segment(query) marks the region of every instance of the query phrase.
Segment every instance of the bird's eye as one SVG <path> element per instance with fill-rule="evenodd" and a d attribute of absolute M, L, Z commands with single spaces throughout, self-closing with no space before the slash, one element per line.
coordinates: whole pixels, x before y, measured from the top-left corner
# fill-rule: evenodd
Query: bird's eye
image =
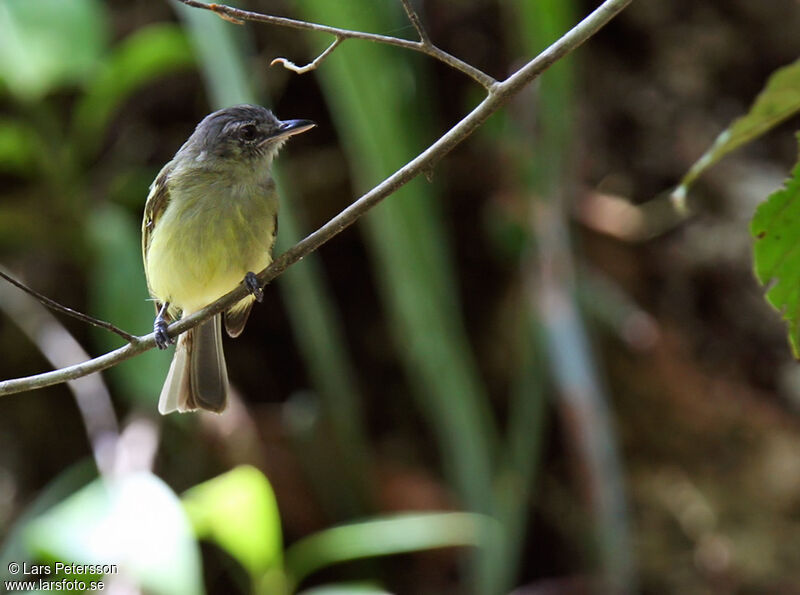
<path fill-rule="evenodd" d="M 240 135 L 241 139 L 245 141 L 250 142 L 256 139 L 257 135 L 257 131 L 256 126 L 252 124 L 244 125 L 240 130 Z"/>

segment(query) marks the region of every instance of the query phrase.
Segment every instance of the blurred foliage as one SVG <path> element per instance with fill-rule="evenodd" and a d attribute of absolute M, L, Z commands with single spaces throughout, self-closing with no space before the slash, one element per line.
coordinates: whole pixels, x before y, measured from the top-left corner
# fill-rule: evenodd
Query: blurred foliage
<path fill-rule="evenodd" d="M 784 414 L 800 383 L 752 298 L 748 276 L 724 264 L 742 238 L 715 227 L 692 244 L 692 227 L 650 245 L 623 246 L 572 226 L 569 219 L 595 191 L 631 196 L 676 179 L 706 139 L 708 115 L 685 107 L 668 118 L 661 107 L 684 92 L 695 104 L 738 95 L 697 56 L 724 56 L 755 26 L 750 14 L 790 16 L 769 4 L 724 6 L 724 14 L 743 12 L 734 36 L 715 27 L 713 2 L 700 8 L 687 2 L 640 4 L 580 53 L 586 64 L 560 63 L 432 172 L 429 180 L 415 180 L 364 218 L 363 243 L 346 233 L 291 269 L 277 282 L 284 304 L 258 310 L 229 361 L 250 374 L 231 376 L 248 406 L 219 417 L 166 418 L 154 472 L 124 472 L 99 479 L 89 463 L 79 418 L 43 391 L 0 403 L 0 476 L 1 572 L 11 560 L 119 563 L 121 585 L 157 593 L 250 592 L 280 595 L 291 593 L 502 593 L 514 588 L 567 593 L 587 574 L 628 572 L 624 500 L 615 463 L 614 439 L 624 446 L 644 593 L 795 592 L 797 551 L 798 423 Z M 276 55 L 313 58 L 330 38 L 254 25 L 240 27 L 173 2 L 183 25 L 174 23 L 169 4 L 89 0 L 6 0 L 0 3 L 0 179 L 0 259 L 66 295 L 86 311 L 139 334 L 153 323 L 140 262 L 139 217 L 149 183 L 203 112 L 236 102 L 274 103 L 281 117 L 311 117 L 320 123 L 312 140 L 297 141 L 277 165 L 282 207 L 279 246 L 282 250 L 423 149 L 478 99 L 471 82 L 420 55 L 353 40 L 342 45 L 313 75 L 298 77 L 265 65 Z M 516 0 L 507 3 L 414 1 L 434 41 L 495 75 L 543 48 L 597 3 Z M 766 297 L 788 317 L 794 349 L 798 349 L 797 168 L 791 180 L 758 209 L 752 224 L 757 276 L 772 287 Z M 745 116 L 733 122 L 684 178 L 679 195 L 716 161 L 797 112 L 797 63 L 776 70 Z M 414 34 L 398 2 L 308 0 L 285 7 L 294 17 L 411 38 Z M 151 416 L 169 358 L 152 351 L 108 373 L 118 411 Z M 643 356 L 627 341 L 643 318 L 638 300 L 660 315 L 654 350 Z M 0 327 L 1 362 L 15 373 L 40 364 L 19 347 L 14 330 Z M 619 435 L 607 417 L 603 371 L 614 385 Z M 118 345 L 117 337 L 81 329 L 79 338 L 102 350 Z M 586 313 L 613 312 L 612 332 L 595 333 Z M 721 212 L 731 208 L 735 175 L 724 174 Z M 604 268 L 597 284 L 579 279 L 587 263 Z M 566 405 L 577 394 L 595 397 L 594 409 Z M 708 45 L 689 60 L 684 36 Z M 700 256 L 719 244 L 720 255 L 705 269 Z M 559 416 L 547 416 L 547 396 L 553 396 Z"/>
<path fill-rule="evenodd" d="M 557 410 L 573 443 L 573 451 L 584 467 L 586 489 L 592 493 L 589 503 L 594 532 L 586 544 L 584 554 L 609 592 L 631 593 L 637 590 L 627 517 L 627 507 L 616 437 L 609 409 L 609 396 L 599 372 L 584 313 L 578 298 L 579 284 L 574 246 L 569 225 L 569 208 L 575 200 L 576 94 L 575 81 L 576 57 L 569 56 L 544 73 L 535 92 L 524 93 L 510 110 L 512 128 L 499 143 L 507 143 L 521 194 L 525 199 L 529 221 L 528 241 L 520 263 L 531 288 L 531 301 L 529 305 L 531 351 L 538 348 L 553 384 Z M 571 2 L 545 0 L 536 4 L 522 2 L 516 7 L 519 14 L 516 40 L 525 56 L 541 52 L 575 21 L 577 11 Z M 518 407 L 535 415 L 534 405 L 522 403 Z M 536 436 L 531 436 L 528 450 L 536 449 Z M 524 510 L 518 505 L 518 515 L 524 515 Z"/>
<path fill-rule="evenodd" d="M 68 6 L 57 0 L 40 0 L 34 3 L 23 0 L 9 0 L 0 6 L 0 29 L 4 33 L 0 41 L 0 77 L 3 81 L 5 89 L 22 101 L 31 102 L 39 100 L 54 89 L 64 85 L 81 85 L 92 75 L 105 48 L 108 36 L 107 16 L 98 0 L 77 0 Z"/>
<path fill-rule="evenodd" d="M 199 548 L 193 538 L 190 525 L 175 494 L 162 480 L 149 473 L 132 473 L 119 478 L 96 480 L 53 507 L 29 524 L 24 532 L 24 538 L 32 559 L 83 564 L 118 564 L 120 575 L 129 577 L 149 592 L 157 594 L 194 595 L 204 592 L 201 581 Z"/>
<path fill-rule="evenodd" d="M 449 244 L 437 204 L 437 183 L 415 178 L 363 218 L 365 237 L 399 354 L 419 408 L 435 431 L 444 467 L 465 507 L 487 513 L 491 508 L 491 466 L 495 453 L 495 435 L 487 396 L 476 371 L 463 326 Z M 364 192 L 396 170 L 430 143 L 437 135 L 430 127 L 427 108 L 432 101 L 428 87 L 426 65 L 382 45 L 345 44 L 326 61 L 326 67 L 318 73 L 351 166 L 357 192 Z M 359 0 L 337 5 L 323 0 L 312 0 L 299 7 L 301 16 L 312 21 L 368 31 L 392 30 L 406 22 L 399 4 Z M 316 50 L 323 51 L 327 41 L 320 39 Z"/>
<path fill-rule="evenodd" d="M 76 141 L 87 155 L 96 152 L 112 117 L 123 101 L 141 87 L 160 77 L 192 64 L 194 58 L 184 33 L 172 24 L 156 24 L 136 31 L 119 43 L 102 63 L 97 65 L 93 76 L 86 84 L 84 94 L 75 106 L 72 126 Z"/>
<path fill-rule="evenodd" d="M 380 518 L 332 528 L 307 537 L 288 548 L 286 552 L 286 564 L 288 575 L 297 583 L 326 565 L 369 557 L 400 554 L 438 548 L 458 546 L 480 546 L 486 542 L 486 533 L 496 529 L 490 518 L 476 514 L 451 512 L 441 513 L 428 512 L 423 514 L 404 514 L 389 518 Z"/>

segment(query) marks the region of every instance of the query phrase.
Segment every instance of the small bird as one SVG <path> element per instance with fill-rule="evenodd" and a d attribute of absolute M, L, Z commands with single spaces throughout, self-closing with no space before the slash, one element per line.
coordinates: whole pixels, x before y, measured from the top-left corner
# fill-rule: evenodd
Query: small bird
<path fill-rule="evenodd" d="M 277 227 L 278 197 L 270 169 L 273 159 L 288 138 L 313 128 L 315 123 L 308 120 L 279 120 L 266 108 L 253 105 L 239 105 L 214 112 L 205 117 L 169 163 L 164 166 L 151 186 L 145 206 L 142 227 L 143 260 L 149 291 L 157 306 L 154 327 L 157 346 L 164 350 L 172 341 L 166 331 L 169 322 L 198 311 L 244 282 L 252 293 L 224 312 L 226 332 L 232 337 L 241 335 L 254 300 L 261 301 L 263 292 L 255 274 L 270 265 Z M 221 314 L 181 335 L 159 400 L 158 410 L 162 414 L 203 409 L 220 413 L 227 405 L 228 379 L 222 346 Z"/>

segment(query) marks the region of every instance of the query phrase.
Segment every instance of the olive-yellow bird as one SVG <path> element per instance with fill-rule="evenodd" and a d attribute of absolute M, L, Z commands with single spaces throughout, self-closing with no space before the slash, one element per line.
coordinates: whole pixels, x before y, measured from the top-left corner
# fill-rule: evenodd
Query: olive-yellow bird
<path fill-rule="evenodd" d="M 214 112 L 205 117 L 170 162 L 165 165 L 151 186 L 145 207 L 142 228 L 143 260 L 149 291 L 156 303 L 157 314 L 154 327 L 158 348 L 165 349 L 171 341 L 166 331 L 169 322 L 196 312 L 230 291 L 244 280 L 252 294 L 224 312 L 226 332 L 233 338 L 242 332 L 254 300 L 262 300 L 262 291 L 255 274 L 270 264 L 277 227 L 278 197 L 270 169 L 273 159 L 288 138 L 315 127 L 310 120 L 279 121 L 268 109 L 253 105 L 239 105 Z M 221 314 L 181 335 L 159 400 L 158 411 L 163 414 L 201 409 L 222 413 L 227 404 L 228 380 L 222 345 Z"/>

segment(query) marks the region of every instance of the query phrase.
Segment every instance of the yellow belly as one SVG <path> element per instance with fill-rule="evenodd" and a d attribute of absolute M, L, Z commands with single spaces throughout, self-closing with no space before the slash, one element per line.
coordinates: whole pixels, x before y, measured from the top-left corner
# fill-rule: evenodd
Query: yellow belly
<path fill-rule="evenodd" d="M 172 200 L 153 230 L 147 255 L 146 273 L 151 294 L 160 302 L 169 302 L 173 308 L 186 313 L 197 311 L 235 288 L 249 271 L 258 272 L 271 263 L 271 251 L 274 238 L 275 206 L 270 204 L 277 201 L 246 201 L 242 205 L 226 196 L 226 200 L 188 203 Z"/>

